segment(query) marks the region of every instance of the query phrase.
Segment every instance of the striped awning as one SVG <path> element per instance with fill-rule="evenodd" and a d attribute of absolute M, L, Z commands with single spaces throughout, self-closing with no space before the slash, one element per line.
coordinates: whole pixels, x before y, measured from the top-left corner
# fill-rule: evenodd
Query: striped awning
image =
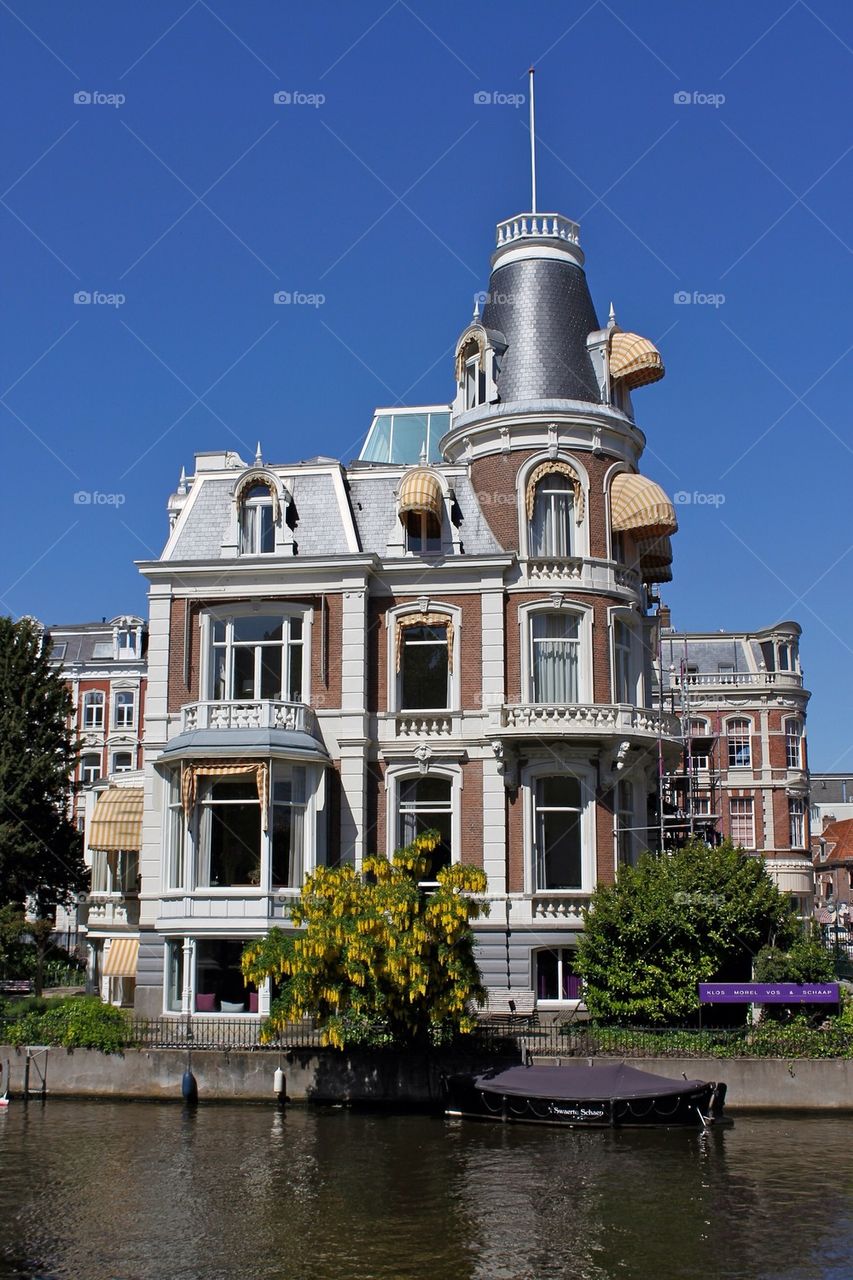
<path fill-rule="evenodd" d="M 672 543 L 669 535 L 662 535 L 657 537 L 639 540 L 637 544 L 637 551 L 642 567 L 657 567 L 671 564 L 673 559 Z"/>
<path fill-rule="evenodd" d="M 634 473 L 618 473 L 614 479 L 611 488 L 611 524 L 613 532 L 629 532 L 641 537 L 672 534 L 677 531 L 678 526 L 673 505 L 661 487 L 648 478 Z"/>
<path fill-rule="evenodd" d="M 89 849 L 111 852 L 140 850 L 142 839 L 143 791 L 140 787 L 124 787 L 112 786 L 100 794 L 96 802 L 88 836 Z"/>
<path fill-rule="evenodd" d="M 665 371 L 660 353 L 649 340 L 636 334 L 615 330 L 612 334 L 610 345 L 610 377 L 615 380 L 622 379 L 631 389 L 662 379 Z"/>
<path fill-rule="evenodd" d="M 441 522 L 443 496 L 440 481 L 434 473 L 422 468 L 414 468 L 404 475 L 399 491 L 398 503 L 399 513 L 414 512 L 432 514 Z"/>
<path fill-rule="evenodd" d="M 113 939 L 107 952 L 103 970 L 104 976 L 115 977 L 136 977 L 139 943 L 138 938 L 122 937 Z"/>
<path fill-rule="evenodd" d="M 673 576 L 672 571 L 671 564 L 651 565 L 641 562 L 640 567 L 640 575 L 643 582 L 647 584 L 658 584 L 672 581 Z"/>
<path fill-rule="evenodd" d="M 181 782 L 182 805 L 187 822 L 191 818 L 197 799 L 197 779 L 252 777 L 255 781 L 261 812 L 263 831 L 268 830 L 268 778 L 269 770 L 266 762 L 253 762 L 233 761 L 220 763 L 189 764 L 184 767 Z"/>

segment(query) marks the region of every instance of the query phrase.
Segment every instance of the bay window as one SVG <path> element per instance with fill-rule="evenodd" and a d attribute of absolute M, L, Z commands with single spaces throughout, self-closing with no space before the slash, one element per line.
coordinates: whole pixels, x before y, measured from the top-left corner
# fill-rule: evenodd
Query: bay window
<path fill-rule="evenodd" d="M 579 697 L 580 618 L 575 614 L 562 611 L 553 613 L 534 613 L 531 620 L 531 640 L 532 696 L 535 703 L 577 703 Z"/>
<path fill-rule="evenodd" d="M 438 870 L 450 865 L 452 860 L 452 780 L 431 775 L 414 778 L 400 781 L 398 795 L 398 846 L 404 847 L 412 843 L 417 836 L 427 830 L 434 829 L 440 831 L 441 841 L 433 851 L 422 883 L 431 884 L 436 882 Z"/>
<path fill-rule="evenodd" d="M 198 807 L 198 823 L 199 885 L 204 887 L 259 886 L 261 855 L 261 806 L 255 779 L 213 780 L 203 785 Z"/>
<path fill-rule="evenodd" d="M 244 940 L 220 939 L 197 939 L 195 946 L 196 1012 L 234 1014 L 257 1011 L 258 998 L 255 986 L 244 979 L 240 962 L 245 944 Z"/>
<path fill-rule="evenodd" d="M 184 945 L 182 940 L 171 940 L 166 943 L 165 963 L 166 967 L 165 982 L 165 1002 L 167 1010 L 171 1012 L 181 1012 L 184 983 Z"/>
<path fill-rule="evenodd" d="M 636 684 L 633 678 L 632 633 L 627 624 L 617 617 L 613 624 L 613 666 L 614 702 L 632 704 L 636 702 Z"/>
<path fill-rule="evenodd" d="M 573 555 L 572 535 L 574 500 L 574 487 L 568 477 L 558 472 L 548 472 L 536 485 L 529 531 L 529 553 L 531 557 L 567 558 Z"/>
<path fill-rule="evenodd" d="M 184 843 L 186 826 L 181 798 L 180 771 L 176 769 L 169 774 L 167 785 L 166 850 L 167 863 L 166 870 L 166 888 L 171 889 L 181 889 L 185 887 L 184 866 Z"/>
<path fill-rule="evenodd" d="M 582 850 L 581 827 L 582 805 L 581 784 L 576 777 L 565 773 L 538 778 L 534 785 L 534 854 L 536 891 L 565 890 L 578 890 L 582 888 Z"/>
<path fill-rule="evenodd" d="M 211 666 L 210 695 L 215 700 L 252 700 L 267 699 L 301 702 L 303 692 L 303 620 L 300 616 L 265 614 L 249 614 L 240 616 L 212 618 Z"/>
<path fill-rule="evenodd" d="M 292 766 L 276 765 L 272 790 L 271 856 L 272 888 L 286 887 L 299 889 L 302 884 L 304 872 L 304 833 L 306 802 L 306 770 L 304 766 Z"/>
<path fill-rule="evenodd" d="M 574 972 L 575 951 L 570 948 L 539 949 L 535 954 L 535 988 L 538 1001 L 580 1000 L 582 993 L 582 981 Z"/>

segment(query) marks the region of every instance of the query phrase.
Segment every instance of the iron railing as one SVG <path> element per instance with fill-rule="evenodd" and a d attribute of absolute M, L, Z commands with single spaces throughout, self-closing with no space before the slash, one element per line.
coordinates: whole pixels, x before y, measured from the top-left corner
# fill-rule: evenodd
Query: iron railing
<path fill-rule="evenodd" d="M 249 1016 L 226 1018 L 226 1016 L 136 1018 L 130 1020 L 128 1046 L 140 1048 L 184 1048 L 223 1050 L 235 1049 L 262 1050 L 271 1049 L 320 1047 L 321 1035 L 310 1019 L 288 1025 L 282 1033 L 269 1042 L 263 1040 L 261 1034 L 265 1019 Z"/>
<path fill-rule="evenodd" d="M 481 1025 L 470 1039 L 471 1045 L 495 1053 L 519 1050 L 525 1055 L 548 1058 L 592 1057 L 645 1058 L 733 1058 L 737 1057 L 796 1058 L 853 1058 L 853 1033 L 833 1027 L 814 1028 L 800 1024 L 788 1025 L 772 1022 L 734 1028 L 609 1028 L 580 1023 L 556 1023 L 524 1026 L 499 1023 Z"/>

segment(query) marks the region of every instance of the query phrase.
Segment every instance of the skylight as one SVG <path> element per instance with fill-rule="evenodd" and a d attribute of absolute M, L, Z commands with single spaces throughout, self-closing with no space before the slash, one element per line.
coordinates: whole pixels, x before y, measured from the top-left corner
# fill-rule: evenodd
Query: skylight
<path fill-rule="evenodd" d="M 450 412 L 448 406 L 428 406 L 412 409 L 378 409 L 358 459 L 364 462 L 410 465 L 423 460 L 433 463 L 440 462 L 439 440 L 450 428 Z"/>

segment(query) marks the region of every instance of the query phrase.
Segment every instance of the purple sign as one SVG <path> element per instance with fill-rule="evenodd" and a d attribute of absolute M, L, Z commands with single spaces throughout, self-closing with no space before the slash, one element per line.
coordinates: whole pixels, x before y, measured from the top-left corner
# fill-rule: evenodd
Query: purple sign
<path fill-rule="evenodd" d="M 830 1004 L 839 1002 L 839 989 L 837 983 L 822 984 L 764 983 L 721 983 L 699 983 L 699 1000 L 701 1004 L 730 1003 L 796 1004 L 804 1003 L 819 1004 Z"/>

